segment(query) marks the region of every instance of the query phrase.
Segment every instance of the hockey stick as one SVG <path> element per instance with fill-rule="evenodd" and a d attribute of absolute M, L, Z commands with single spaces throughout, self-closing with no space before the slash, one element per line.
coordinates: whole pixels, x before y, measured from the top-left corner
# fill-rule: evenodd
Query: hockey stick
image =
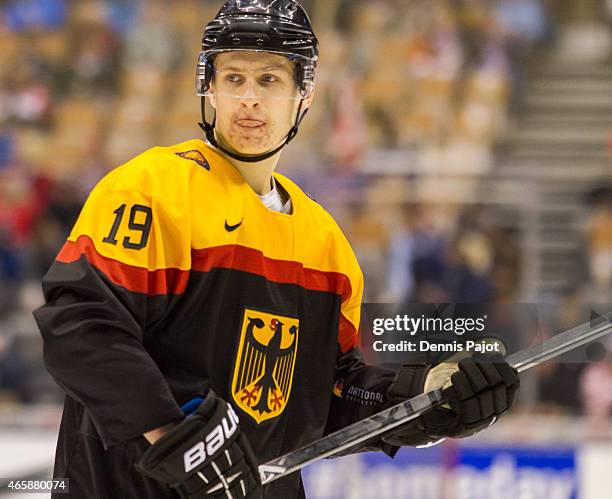
<path fill-rule="evenodd" d="M 355 423 L 302 447 L 259 466 L 260 477 L 264 485 L 300 469 L 309 464 L 343 451 L 419 417 L 424 412 L 444 402 L 441 388 L 417 396 Z M 612 323 L 597 314 L 593 314 L 590 321 L 554 336 L 535 346 L 517 352 L 506 357 L 507 362 L 521 372 L 576 348 L 612 332 Z"/>

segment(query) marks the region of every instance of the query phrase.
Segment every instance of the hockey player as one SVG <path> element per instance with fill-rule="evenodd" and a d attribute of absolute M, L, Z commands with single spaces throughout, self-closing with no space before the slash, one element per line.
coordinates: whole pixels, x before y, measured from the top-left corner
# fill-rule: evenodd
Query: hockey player
<path fill-rule="evenodd" d="M 242 497 L 277 499 L 305 498 L 299 472 L 261 488 L 257 465 L 427 389 L 449 386 L 450 407 L 433 410 L 418 420 L 353 450 L 381 450 L 392 456 L 401 445 L 425 444 L 447 436 L 462 437 L 483 429 L 511 407 L 518 384 L 517 373 L 501 359 L 469 358 L 457 364 L 403 366 L 399 373 L 363 364 L 357 346 L 363 277 L 352 250 L 331 216 L 289 179 L 274 172 L 283 148 L 292 140 L 313 99 L 318 44 L 305 11 L 295 0 L 228 0 L 205 30 L 197 70 L 197 91 L 201 98 L 206 141 L 192 140 L 175 146 L 152 148 L 108 174 L 92 191 L 71 233 L 43 282 L 46 304 L 34 313 L 43 336 L 46 367 L 66 393 L 55 464 L 54 477 L 70 478 L 70 497 L 81 499 Z M 204 113 L 206 97 L 216 112 L 210 123 Z"/>

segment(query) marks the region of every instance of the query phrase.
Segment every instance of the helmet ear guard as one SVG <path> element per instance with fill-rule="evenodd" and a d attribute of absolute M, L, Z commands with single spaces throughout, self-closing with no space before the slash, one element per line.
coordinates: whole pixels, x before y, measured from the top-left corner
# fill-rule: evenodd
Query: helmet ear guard
<path fill-rule="evenodd" d="M 315 66 L 316 62 L 308 64 L 296 60 L 295 73 L 295 78 L 302 98 L 307 98 L 311 96 L 314 91 L 315 82 L 314 84 Z"/>
<path fill-rule="evenodd" d="M 212 65 L 213 63 L 212 58 L 208 58 L 205 52 L 200 52 L 196 68 L 196 96 L 204 97 L 209 90 L 213 72 L 214 69 Z"/>

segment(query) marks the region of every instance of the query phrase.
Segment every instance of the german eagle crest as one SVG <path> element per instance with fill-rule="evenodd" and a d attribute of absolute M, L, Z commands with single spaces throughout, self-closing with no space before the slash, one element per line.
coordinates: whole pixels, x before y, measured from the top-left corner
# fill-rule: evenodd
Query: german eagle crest
<path fill-rule="evenodd" d="M 232 383 L 232 394 L 235 404 L 259 423 L 280 415 L 286 406 L 290 395 L 297 352 L 299 323 L 298 319 L 247 309 L 244 316 L 240 340 L 235 362 Z"/>

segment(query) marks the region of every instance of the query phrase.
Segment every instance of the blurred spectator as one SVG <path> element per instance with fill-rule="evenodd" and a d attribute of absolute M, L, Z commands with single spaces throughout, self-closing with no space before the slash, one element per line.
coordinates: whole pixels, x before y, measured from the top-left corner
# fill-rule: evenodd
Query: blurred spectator
<path fill-rule="evenodd" d="M 11 401 L 27 402 L 31 399 L 28 387 L 28 367 L 23 357 L 17 348 L 14 339 L 5 334 L 0 333 L 0 402 L 4 399 Z"/>
<path fill-rule="evenodd" d="M 590 273 L 592 280 L 600 299 L 610 299 L 610 291 L 612 288 L 612 189 L 602 190 L 597 197 L 595 204 L 589 215 L 585 225 L 585 232 Z"/>
<path fill-rule="evenodd" d="M 443 283 L 451 302 L 462 303 L 479 303 L 490 302 L 493 298 L 492 287 L 487 274 L 491 257 L 488 242 L 482 234 L 473 233 L 463 235 L 453 243 L 447 251 L 445 261 L 446 268 Z"/>
<path fill-rule="evenodd" d="M 51 110 L 52 96 L 50 84 L 44 77 L 50 73 L 48 67 L 39 55 L 32 52 L 21 53 L 16 59 L 8 62 L 1 87 L 0 94 L 0 120 L 13 125 L 29 125 L 39 127 L 49 127 L 51 120 Z"/>
<path fill-rule="evenodd" d="M 73 182 L 65 181 L 58 181 L 51 186 L 48 201 L 48 205 L 37 221 L 33 229 L 31 250 L 30 260 L 32 278 L 40 279 L 46 272 L 64 243 L 80 212 L 84 200 L 84 196 Z"/>
<path fill-rule="evenodd" d="M 137 71 L 141 68 L 149 71 L 153 68 L 158 71 L 163 72 L 177 69 L 182 55 L 182 48 L 178 34 L 172 21 L 170 4 L 157 0 L 147 2 L 143 9 L 141 19 L 127 35 L 126 54 L 126 68 Z"/>
<path fill-rule="evenodd" d="M 413 81 L 413 98 L 410 107 L 405 106 L 399 115 L 399 145 L 405 145 L 415 141 L 422 141 L 426 144 L 431 143 L 444 143 L 452 129 L 452 121 L 456 84 L 459 80 L 464 62 L 464 52 L 458 32 L 457 21 L 444 3 L 438 3 L 437 8 L 433 9 L 431 21 L 421 26 L 412 26 L 413 34 L 412 40 L 408 40 L 406 67 L 409 76 Z M 411 123 L 401 119 L 405 116 L 411 117 Z"/>
<path fill-rule="evenodd" d="M 16 308 L 18 297 L 18 291 L 21 285 L 22 271 L 20 262 L 17 251 L 11 243 L 7 229 L 0 224 L 0 320 Z"/>
<path fill-rule="evenodd" d="M 388 260 L 388 298 L 392 301 L 417 302 L 440 302 L 479 303 L 511 298 L 517 290 L 520 258 L 518 248 L 502 231 L 495 229 L 494 222 L 487 220 L 485 207 L 465 208 L 449 218 L 454 226 L 449 228 L 440 223 L 441 214 L 428 205 L 403 207 L 403 218 L 395 223 L 391 231 Z"/>
<path fill-rule="evenodd" d="M 497 0 L 494 10 L 495 19 L 507 41 L 508 47 L 512 50 L 516 47 L 525 46 L 540 40 L 545 36 L 547 24 L 546 13 L 541 1 L 535 0 Z"/>
<path fill-rule="evenodd" d="M 46 204 L 49 183 L 48 179 L 41 177 L 31 177 L 21 170 L 17 169 L 0 174 L 0 229 L 4 230 L 11 245 L 16 248 L 28 243 L 36 218 L 44 208 Z"/>
<path fill-rule="evenodd" d="M 497 0 L 494 10 L 494 17 L 497 28 L 505 45 L 505 49 L 512 63 L 511 67 L 512 75 L 512 103 L 516 105 L 524 85 L 524 70 L 527 59 L 536 44 L 544 39 L 548 31 L 548 21 L 546 12 L 540 0 Z"/>
<path fill-rule="evenodd" d="M 337 97 L 333 111 L 332 123 L 327 147 L 330 160 L 340 168 L 354 169 L 362 158 L 365 148 L 366 131 L 364 127 L 364 120 L 363 111 L 360 100 L 357 94 L 357 82 L 350 78 L 339 78 L 336 84 Z"/>
<path fill-rule="evenodd" d="M 517 299 L 522 275 L 522 260 L 521 247 L 519 243 L 520 231 L 508 229 L 504 229 L 491 225 L 487 230 L 490 245 L 492 249 L 493 259 L 490 276 L 495 295 L 499 299 L 505 301 L 513 300 Z"/>
<path fill-rule="evenodd" d="M 20 265 L 16 250 L 12 246 L 10 243 L 9 231 L 5 228 L 0 228 L 0 282 L 5 286 L 7 286 L 9 282 L 18 282 L 21 278 L 21 274 Z M 7 295 L 2 298 L 8 299 Z"/>
<path fill-rule="evenodd" d="M 602 361 L 589 364 L 585 369 L 580 379 L 581 391 L 585 414 L 587 415 L 594 430 L 602 427 L 605 428 L 612 414 L 612 351 L 608 350 L 607 358 Z"/>
<path fill-rule="evenodd" d="M 536 368 L 539 375 L 539 383 L 537 396 L 539 403 L 539 411 L 544 413 L 557 414 L 579 414 L 584 406 L 581 391 L 581 378 L 587 366 L 585 362 L 585 348 L 581 347 L 552 361 L 541 364 Z M 553 307 L 554 312 L 550 320 L 550 325 L 544 329 L 542 340 L 551 336 L 552 331 L 565 331 L 583 322 L 590 314 L 590 310 L 584 306 L 580 297 L 575 289 L 570 289 L 563 298 L 559 306 Z"/>
<path fill-rule="evenodd" d="M 8 127 L 4 127 L 0 125 L 0 170 L 10 165 L 14 159 L 14 135 Z"/>
<path fill-rule="evenodd" d="M 145 9 L 148 8 L 149 0 L 133 0 L 105 0 L 106 14 L 106 18 L 108 23 L 114 30 L 123 35 L 128 35 L 137 23 L 139 15 L 144 4 Z"/>
<path fill-rule="evenodd" d="M 553 361 L 543 364 L 538 367 L 538 373 L 540 377 L 538 389 L 539 412 L 555 414 L 571 414 L 575 415 L 580 413 L 584 406 L 581 395 L 581 387 L 580 376 L 585 367 L 585 364 L 574 362 Z"/>
<path fill-rule="evenodd" d="M 72 78 L 72 91 L 76 93 L 96 95 L 100 93 L 117 93 L 119 89 L 119 82 L 121 54 L 121 47 L 119 37 L 108 26 L 95 21 L 77 23 L 70 32 L 72 53 L 68 55 L 69 67 Z"/>
<path fill-rule="evenodd" d="M 411 265 L 415 283 L 414 296 L 407 301 L 429 303 L 442 303 L 450 301 L 444 285 L 446 267 L 445 256 L 449 235 L 435 222 L 435 215 L 429 211 L 427 206 L 421 206 L 418 210 L 418 221 L 414 233 L 414 257 L 412 262 L 407 262 Z"/>
<path fill-rule="evenodd" d="M 0 6 L 0 22 L 4 24 L 4 28 L 13 31 L 17 31 L 55 29 L 62 27 L 65 21 L 67 12 L 66 0 L 9 0 L 4 2 Z"/>
<path fill-rule="evenodd" d="M 366 283 L 363 302 L 377 302 L 380 298 L 385 289 L 386 265 L 385 250 L 387 246 L 387 239 L 388 235 L 385 226 L 376 213 L 361 206 L 356 206 L 352 222 L 347 230 L 351 235 L 351 244 L 362 269 Z"/>
<path fill-rule="evenodd" d="M 391 232 L 389 244 L 388 269 L 388 286 L 387 295 L 385 301 L 392 303 L 396 302 L 399 303 L 413 296 L 415 283 L 414 281 L 413 264 L 415 259 L 416 243 L 415 237 L 416 219 L 414 206 L 403 206 L 401 210 L 402 215 L 394 230 Z"/>

